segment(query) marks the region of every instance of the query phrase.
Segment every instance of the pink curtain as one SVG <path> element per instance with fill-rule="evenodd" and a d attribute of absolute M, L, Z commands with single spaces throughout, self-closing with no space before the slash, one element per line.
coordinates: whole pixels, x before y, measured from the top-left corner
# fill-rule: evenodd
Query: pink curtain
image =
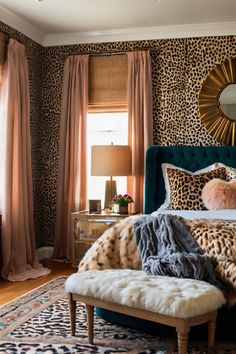
<path fill-rule="evenodd" d="M 71 256 L 71 220 L 70 213 L 74 211 L 85 209 L 86 205 L 86 121 L 88 101 L 88 55 L 78 55 L 67 57 L 64 68 L 64 74 L 60 126 L 59 159 L 58 185 L 57 192 L 56 219 L 55 238 L 54 257 L 70 260 Z"/>
<path fill-rule="evenodd" d="M 133 211 L 143 211 L 143 200 L 145 153 L 147 148 L 153 141 L 153 128 L 152 105 L 152 84 L 151 61 L 150 55 L 148 51 L 136 51 L 128 53 L 128 113 L 129 125 L 128 142 L 131 147 L 132 153 L 132 176 L 128 177 L 128 193 L 133 197 L 134 201 L 132 208 Z"/>
<path fill-rule="evenodd" d="M 11 281 L 22 281 L 28 278 L 35 278 L 50 273 L 50 270 L 42 267 L 39 263 L 36 256 L 34 232 L 31 163 L 30 117 L 29 110 L 29 97 L 28 68 L 24 46 L 11 38 L 8 47 L 7 60 L 4 69 L 4 74 L 1 98 L 1 106 L 5 108 L 4 112 L 5 120 L 5 147 L 3 175 L 2 229 L 2 243 L 3 265 L 2 276 Z"/>

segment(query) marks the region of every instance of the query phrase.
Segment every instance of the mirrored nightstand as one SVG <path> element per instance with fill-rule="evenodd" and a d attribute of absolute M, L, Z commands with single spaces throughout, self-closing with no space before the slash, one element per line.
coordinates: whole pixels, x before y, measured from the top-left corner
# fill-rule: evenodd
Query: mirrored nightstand
<path fill-rule="evenodd" d="M 103 232 L 114 225 L 119 221 L 131 215 L 137 214 L 138 213 L 128 214 L 102 213 L 98 214 L 98 213 L 91 214 L 90 215 L 88 211 L 72 212 L 71 215 L 71 228 L 72 232 L 71 253 L 71 259 L 72 265 L 76 267 L 86 252 L 93 243 L 95 241 L 101 236 Z"/>

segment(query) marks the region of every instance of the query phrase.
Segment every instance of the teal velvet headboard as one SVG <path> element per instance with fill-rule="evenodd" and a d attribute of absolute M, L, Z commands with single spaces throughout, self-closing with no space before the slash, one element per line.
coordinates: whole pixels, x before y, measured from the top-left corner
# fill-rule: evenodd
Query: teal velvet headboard
<path fill-rule="evenodd" d="M 147 148 L 146 159 L 145 189 L 144 206 L 144 213 L 149 214 L 158 209 L 164 201 L 165 197 L 165 189 L 163 176 L 161 167 L 162 163 L 170 163 L 179 167 L 189 170 L 193 172 L 206 167 L 216 162 L 221 162 L 228 166 L 236 168 L 236 147 L 226 146 L 160 146 L 154 145 Z"/>

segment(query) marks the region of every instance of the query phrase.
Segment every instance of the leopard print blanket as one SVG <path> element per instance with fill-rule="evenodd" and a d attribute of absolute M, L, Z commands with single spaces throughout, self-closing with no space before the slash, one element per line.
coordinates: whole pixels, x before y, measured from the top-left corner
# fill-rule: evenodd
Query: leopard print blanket
<path fill-rule="evenodd" d="M 236 221 L 231 221 L 198 219 L 196 220 L 183 220 L 189 228 L 192 235 L 204 252 L 216 262 L 216 270 L 220 277 L 232 290 L 228 295 L 233 298 L 236 304 Z M 128 217 L 107 230 L 103 234 L 92 246 L 87 252 L 79 265 L 79 270 L 82 271 L 93 269 L 109 269 L 120 268 L 141 269 L 141 259 L 137 249 L 133 229 L 133 225 L 139 216 Z"/>

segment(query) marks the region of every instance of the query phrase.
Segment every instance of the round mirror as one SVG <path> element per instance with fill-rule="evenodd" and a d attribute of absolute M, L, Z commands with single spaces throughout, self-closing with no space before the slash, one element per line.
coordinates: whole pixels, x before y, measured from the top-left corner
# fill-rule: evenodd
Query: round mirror
<path fill-rule="evenodd" d="M 208 73 L 206 80 L 203 82 L 199 96 L 199 104 L 200 118 L 202 123 L 215 140 L 226 145 L 236 146 L 236 92 L 236 58 L 229 58 L 221 64 L 217 65 L 212 71 Z"/>
<path fill-rule="evenodd" d="M 219 100 L 220 104 L 220 108 L 225 115 L 227 117 L 232 120 L 236 120 L 236 84 L 230 84 L 221 92 Z"/>

